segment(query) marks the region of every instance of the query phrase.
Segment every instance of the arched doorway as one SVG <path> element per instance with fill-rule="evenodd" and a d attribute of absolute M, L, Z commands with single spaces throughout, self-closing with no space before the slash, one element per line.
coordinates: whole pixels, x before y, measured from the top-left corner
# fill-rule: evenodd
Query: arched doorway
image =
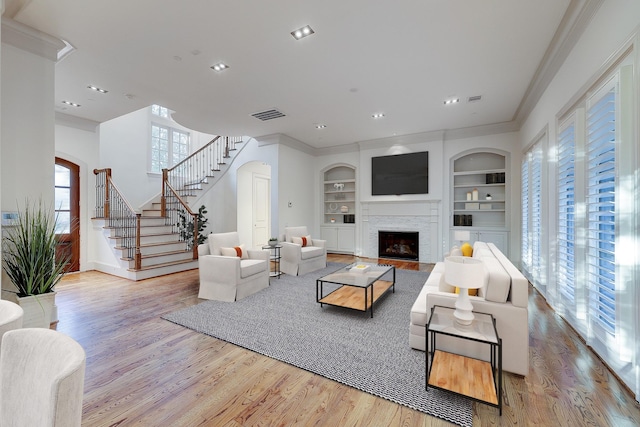
<path fill-rule="evenodd" d="M 55 162 L 55 211 L 57 220 L 56 231 L 58 239 L 58 244 L 56 253 L 58 257 L 69 256 L 69 261 L 65 272 L 80 271 L 80 203 L 79 196 L 80 192 L 79 171 L 79 166 L 66 160 L 56 157 Z"/>

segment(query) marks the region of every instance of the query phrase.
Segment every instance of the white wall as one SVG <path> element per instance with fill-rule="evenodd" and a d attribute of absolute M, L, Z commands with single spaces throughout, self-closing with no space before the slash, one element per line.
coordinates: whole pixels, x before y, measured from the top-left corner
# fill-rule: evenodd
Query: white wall
<path fill-rule="evenodd" d="M 28 199 L 35 201 L 41 199 L 46 206 L 53 206 L 54 194 L 54 109 L 54 63 L 50 60 L 4 43 L 1 51 L 2 75 L 2 127 L 1 131 L 2 151 L 1 165 L 2 183 L 2 198 L 1 203 L 3 211 L 17 210 Z"/>
<path fill-rule="evenodd" d="M 291 226 L 307 226 L 312 236 L 320 236 L 319 222 L 316 221 L 318 213 L 317 200 L 317 177 L 315 165 L 315 158 L 311 155 L 280 143 L 278 147 L 278 165 L 277 169 L 279 198 L 277 204 L 272 205 L 272 210 L 277 210 L 279 217 L 278 229 L 272 229 L 272 234 L 278 232 L 281 239 L 284 234 L 284 227 Z"/>

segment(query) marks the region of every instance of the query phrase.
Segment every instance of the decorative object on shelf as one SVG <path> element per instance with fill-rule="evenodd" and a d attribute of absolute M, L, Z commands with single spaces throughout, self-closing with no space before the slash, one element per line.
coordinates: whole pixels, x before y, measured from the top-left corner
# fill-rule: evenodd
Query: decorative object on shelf
<path fill-rule="evenodd" d="M 331 218 L 330 221 L 331 223 L 335 223 L 336 219 L 335 221 L 335 218 Z"/>
<path fill-rule="evenodd" d="M 333 213 L 337 212 L 338 207 L 337 203 L 330 203 L 329 206 L 329 211 Z"/>
<path fill-rule="evenodd" d="M 346 194 L 344 193 L 337 193 L 334 195 L 334 199 L 337 200 L 344 200 L 346 198 Z"/>
<path fill-rule="evenodd" d="M 343 191 L 344 187 L 344 183 L 336 183 L 335 182 L 334 187 L 337 191 Z"/>
<path fill-rule="evenodd" d="M 457 324 L 464 326 L 471 325 L 474 319 L 473 306 L 469 298 L 468 289 L 477 289 L 482 287 L 485 274 L 485 268 L 483 262 L 479 259 L 468 257 L 451 256 L 445 259 L 445 281 L 450 284 L 461 289 L 455 304 L 454 316 Z"/>
<path fill-rule="evenodd" d="M 472 191 L 472 200 L 476 201 L 477 199 L 478 201 L 478 192 L 477 188 L 474 188 Z"/>
<path fill-rule="evenodd" d="M 472 226 L 472 215 L 460 215 L 456 214 L 455 216 L 454 214 L 454 226 Z"/>
<path fill-rule="evenodd" d="M 492 205 L 487 203 L 485 203 L 480 205 L 480 210 L 492 210 Z"/>
<path fill-rule="evenodd" d="M 479 203 L 476 202 L 473 202 L 469 203 L 465 203 L 465 210 L 480 210 Z"/>
<path fill-rule="evenodd" d="M 492 198 L 491 194 L 487 194 L 486 196 L 486 200 L 492 200 Z"/>
<path fill-rule="evenodd" d="M 466 200 L 470 201 L 471 199 L 472 201 L 472 194 L 471 192 L 467 192 L 466 195 Z"/>
<path fill-rule="evenodd" d="M 272 247 L 277 245 L 278 243 L 278 238 L 274 237 L 271 237 L 268 242 L 269 245 L 272 246 Z"/>
<path fill-rule="evenodd" d="M 341 205 L 340 211 L 341 209 L 341 213 L 348 213 L 349 211 L 349 207 L 345 205 L 343 205 L 342 207 Z"/>

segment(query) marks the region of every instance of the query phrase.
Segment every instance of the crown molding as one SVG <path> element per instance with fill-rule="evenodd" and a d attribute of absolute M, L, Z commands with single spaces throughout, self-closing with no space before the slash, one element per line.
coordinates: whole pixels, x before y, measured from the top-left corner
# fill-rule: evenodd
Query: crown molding
<path fill-rule="evenodd" d="M 406 145 L 437 141 L 443 141 L 445 131 L 440 130 L 436 131 L 433 131 L 402 135 L 362 141 L 355 143 L 362 149 L 385 148 L 394 145 Z"/>
<path fill-rule="evenodd" d="M 253 137 L 258 141 L 259 146 L 264 146 L 276 144 L 279 144 L 287 146 L 306 153 L 310 155 L 316 155 L 316 149 L 304 143 L 285 134 L 277 133 L 279 134 L 272 134 Z"/>
<path fill-rule="evenodd" d="M 520 124 L 515 121 L 510 121 L 508 122 L 496 123 L 492 124 L 463 128 L 453 129 L 445 131 L 444 138 L 445 141 L 450 140 L 464 139 L 474 137 L 499 134 L 503 133 L 518 132 L 520 129 Z"/>
<path fill-rule="evenodd" d="M 593 17 L 598 11 L 604 0 L 571 0 L 569 5 L 552 40 L 525 93 L 512 119 L 520 124 L 524 122 L 540 99 L 550 83 L 576 44 Z"/>
<path fill-rule="evenodd" d="M 57 61 L 57 54 L 59 50 L 65 47 L 64 42 L 50 35 L 32 28 L 6 17 L 2 17 L 1 26 L 1 39 L 3 44 L 7 44 L 50 60 L 54 62 Z"/>
<path fill-rule="evenodd" d="M 74 116 L 67 114 L 59 112 L 55 112 L 55 124 L 58 125 L 69 127 L 92 132 L 96 133 L 100 124 L 99 122 Z"/>

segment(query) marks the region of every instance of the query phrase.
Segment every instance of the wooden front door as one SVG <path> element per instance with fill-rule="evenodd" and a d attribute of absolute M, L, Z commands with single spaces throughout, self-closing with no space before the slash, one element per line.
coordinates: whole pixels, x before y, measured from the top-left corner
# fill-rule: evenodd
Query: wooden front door
<path fill-rule="evenodd" d="M 67 265 L 66 272 L 79 271 L 80 259 L 80 231 L 79 170 L 79 166 L 66 160 L 56 157 L 55 172 L 55 210 L 57 222 L 56 227 L 56 231 L 58 238 L 58 244 L 56 253 L 58 257 L 69 257 L 69 261 Z"/>

